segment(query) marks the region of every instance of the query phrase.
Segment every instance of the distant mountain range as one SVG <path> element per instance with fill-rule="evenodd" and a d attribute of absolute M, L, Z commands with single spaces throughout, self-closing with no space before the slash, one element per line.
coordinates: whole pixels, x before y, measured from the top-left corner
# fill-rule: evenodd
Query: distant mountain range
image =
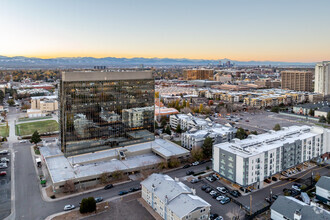
<path fill-rule="evenodd" d="M 298 66 L 303 67 L 314 66 L 315 63 L 284 62 L 266 61 L 239 61 L 227 59 L 212 60 L 196 59 L 189 59 L 181 58 L 183 59 L 167 58 L 124 58 L 106 57 L 102 58 L 86 57 L 71 57 L 55 58 L 45 59 L 32 57 L 28 57 L 18 56 L 14 57 L 0 56 L 0 69 L 17 68 L 92 68 L 95 66 L 120 67 L 137 67 L 142 64 L 145 66 L 196 66 L 218 65 L 220 60 L 222 64 L 223 63 L 229 61 L 239 66 L 254 66 L 261 65 L 284 66 L 291 66 L 293 67 Z"/>

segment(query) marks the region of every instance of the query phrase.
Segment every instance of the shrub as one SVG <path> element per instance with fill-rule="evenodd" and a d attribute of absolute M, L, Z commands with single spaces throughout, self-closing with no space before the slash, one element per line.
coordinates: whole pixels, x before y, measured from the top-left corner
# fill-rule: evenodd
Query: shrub
<path fill-rule="evenodd" d="M 208 166 L 206 166 L 206 170 L 209 170 L 211 168 Z"/>
<path fill-rule="evenodd" d="M 55 199 L 56 197 L 54 194 L 50 196 L 51 199 Z"/>
<path fill-rule="evenodd" d="M 92 212 L 96 211 L 96 202 L 94 198 L 95 197 L 91 197 L 87 198 L 83 198 L 81 202 L 80 209 L 79 208 L 80 213 L 85 213 Z"/>

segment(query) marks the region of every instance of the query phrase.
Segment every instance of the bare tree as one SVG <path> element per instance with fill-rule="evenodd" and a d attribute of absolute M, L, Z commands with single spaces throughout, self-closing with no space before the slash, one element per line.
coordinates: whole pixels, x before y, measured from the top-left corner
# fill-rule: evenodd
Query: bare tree
<path fill-rule="evenodd" d="M 72 180 L 67 180 L 64 185 L 63 190 L 65 193 L 70 192 L 75 192 L 76 190 L 74 183 Z"/>
<path fill-rule="evenodd" d="M 105 184 L 109 182 L 109 173 L 105 172 L 101 174 L 100 177 L 100 182 L 103 184 Z"/>

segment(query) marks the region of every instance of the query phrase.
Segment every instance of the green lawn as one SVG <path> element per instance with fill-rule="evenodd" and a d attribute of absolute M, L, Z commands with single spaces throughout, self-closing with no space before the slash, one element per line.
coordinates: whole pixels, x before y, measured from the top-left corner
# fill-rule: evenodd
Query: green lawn
<path fill-rule="evenodd" d="M 9 126 L 7 130 L 6 126 L 0 126 L 0 136 L 4 137 L 8 137 L 9 135 Z"/>
<path fill-rule="evenodd" d="M 46 121 L 42 121 L 34 122 L 24 123 L 16 125 L 16 131 L 17 135 L 22 136 L 27 135 L 31 135 L 37 130 L 39 133 L 40 134 L 48 132 L 58 131 L 59 130 L 59 126 L 57 122 L 54 120 L 44 120 Z"/>
<path fill-rule="evenodd" d="M 47 116 L 45 117 L 31 118 L 26 117 L 24 118 L 19 118 L 18 120 L 19 122 L 30 121 L 39 120 L 44 119 L 48 119 L 53 117 L 51 116 Z"/>

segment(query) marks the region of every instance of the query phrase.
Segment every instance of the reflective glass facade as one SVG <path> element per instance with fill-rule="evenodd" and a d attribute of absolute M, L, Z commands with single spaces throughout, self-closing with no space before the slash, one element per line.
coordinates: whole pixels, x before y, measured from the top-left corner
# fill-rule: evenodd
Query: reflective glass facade
<path fill-rule="evenodd" d="M 116 73 L 118 77 L 112 77 L 112 72 L 107 73 L 101 72 L 90 72 L 94 77 L 88 77 L 88 80 L 84 80 L 84 74 L 81 74 L 81 78 L 76 79 L 77 72 L 72 72 L 73 77 L 67 77 L 71 74 L 66 72 L 60 84 L 60 92 L 59 96 L 60 102 L 61 150 L 67 156 L 69 156 L 91 152 L 154 140 L 154 82 L 151 73 L 141 77 L 134 77 L 146 73 L 142 72 L 135 72 L 123 73 L 123 79 Z"/>

